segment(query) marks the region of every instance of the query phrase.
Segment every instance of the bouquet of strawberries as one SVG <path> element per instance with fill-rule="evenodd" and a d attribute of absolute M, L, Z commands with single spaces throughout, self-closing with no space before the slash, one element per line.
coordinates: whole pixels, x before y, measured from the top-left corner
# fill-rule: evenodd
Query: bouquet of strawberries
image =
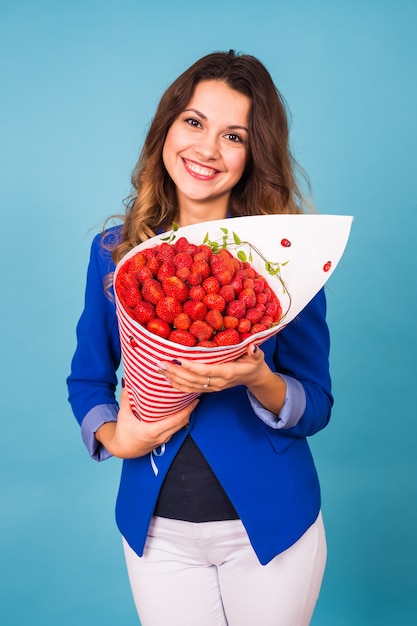
<path fill-rule="evenodd" d="M 114 287 L 125 380 L 132 408 L 137 417 L 145 421 L 161 419 L 185 406 L 199 394 L 187 394 L 172 388 L 159 371 L 159 361 L 190 358 L 205 363 L 220 363 L 233 360 L 244 354 L 250 342 L 259 344 L 276 334 L 298 314 L 325 283 L 333 272 L 346 246 L 352 220 L 350 216 L 282 215 L 262 215 L 241 217 L 197 224 L 178 229 L 175 224 L 172 231 L 145 241 L 129 252 L 117 265 L 114 276 Z"/>

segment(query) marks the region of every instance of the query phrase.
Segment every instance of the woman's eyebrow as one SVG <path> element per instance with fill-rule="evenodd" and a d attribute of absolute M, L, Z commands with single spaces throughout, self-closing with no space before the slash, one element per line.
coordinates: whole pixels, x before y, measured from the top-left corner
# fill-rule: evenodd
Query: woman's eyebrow
<path fill-rule="evenodd" d="M 200 117 L 205 120 L 207 120 L 207 116 L 206 116 L 201 112 L 196 109 L 192 108 L 188 109 L 185 109 L 184 112 L 193 112 L 197 114 Z"/>
<path fill-rule="evenodd" d="M 198 110 L 193 108 L 189 108 L 191 109 L 186 109 L 185 108 L 184 113 L 189 112 L 193 112 L 197 114 L 201 119 L 206 120 L 208 119 L 207 116 Z M 248 128 L 244 126 L 238 125 L 229 125 L 227 128 L 232 130 L 239 129 L 243 130 L 247 132 L 248 132 Z"/>

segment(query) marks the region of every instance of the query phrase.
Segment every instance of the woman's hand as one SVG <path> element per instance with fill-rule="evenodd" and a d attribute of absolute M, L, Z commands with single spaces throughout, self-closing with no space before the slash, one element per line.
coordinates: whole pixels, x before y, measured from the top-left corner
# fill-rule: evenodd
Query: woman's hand
<path fill-rule="evenodd" d="M 249 344 L 245 355 L 233 361 L 220 364 L 206 364 L 185 359 L 159 362 L 160 371 L 175 389 L 184 392 L 190 392 L 209 393 L 216 392 L 244 384 L 264 407 L 275 414 L 279 413 L 285 401 L 286 384 L 283 379 L 271 370 L 265 361 L 263 351 L 254 344 Z"/>
<path fill-rule="evenodd" d="M 198 403 L 198 398 L 184 408 L 174 414 L 160 420 L 149 422 L 140 421 L 133 413 L 130 406 L 127 390 L 123 388 L 121 393 L 120 400 L 120 407 L 117 421 L 104 423 L 96 432 L 96 439 L 114 456 L 126 459 L 135 458 L 146 455 L 156 447 L 168 442 L 171 437 L 179 430 L 187 426 L 192 412 Z"/>
<path fill-rule="evenodd" d="M 252 381 L 260 377 L 265 368 L 269 369 L 264 360 L 264 353 L 253 344 L 249 344 L 246 354 L 234 361 L 220 364 L 206 364 L 185 359 L 159 362 L 160 371 L 175 389 L 187 393 L 219 391 L 239 385 L 245 385 L 249 387 Z"/>

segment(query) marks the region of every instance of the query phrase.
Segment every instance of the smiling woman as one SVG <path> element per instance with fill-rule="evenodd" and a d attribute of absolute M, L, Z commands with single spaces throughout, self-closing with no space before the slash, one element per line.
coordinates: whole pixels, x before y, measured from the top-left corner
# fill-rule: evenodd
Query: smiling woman
<path fill-rule="evenodd" d="M 185 109 L 174 122 L 168 132 L 163 150 L 163 162 L 177 189 L 178 211 L 175 221 L 181 226 L 214 219 L 222 219 L 227 216 L 230 196 L 233 188 L 241 178 L 248 160 L 249 152 L 248 128 L 251 103 L 249 98 L 229 87 L 224 81 L 202 81 L 196 87 L 192 98 Z"/>
<path fill-rule="evenodd" d="M 295 180 L 294 161 L 289 149 L 287 116 L 282 99 L 265 67 L 256 58 L 231 52 L 206 55 L 185 71 L 163 94 L 132 177 L 133 189 L 122 226 L 109 229 L 93 241 L 87 280 L 85 306 L 77 328 L 77 345 L 68 382 L 70 401 L 89 452 L 98 461 L 114 455 L 124 459 L 116 511 L 117 523 L 122 535 L 131 586 L 142 625 L 195 624 L 202 626 L 308 626 L 320 591 L 326 556 L 326 544 L 320 510 L 320 487 L 307 439 L 329 423 L 332 401 L 328 358 L 329 344 L 324 293 L 322 289 L 297 317 L 259 347 L 250 342 L 241 357 L 226 363 L 197 362 L 187 358 L 162 360 L 159 366 L 171 388 L 180 392 L 201 391 L 200 397 L 166 418 L 150 422 L 135 417 L 125 388 L 118 405 L 115 394 L 121 351 L 114 299 L 108 293 L 116 262 L 141 242 L 172 227 L 173 220 L 182 226 L 238 216 L 302 213 L 304 204 Z M 246 275 L 233 284 L 231 297 L 250 296 L 266 316 L 266 293 L 256 293 L 254 278 Z M 186 270 L 197 262 L 196 246 L 177 251 L 185 263 L 171 263 L 176 278 L 189 292 L 192 281 Z M 154 284 L 162 259 L 149 258 L 133 277 L 133 284 L 145 270 Z M 199 285 L 200 301 L 210 292 L 202 275 Z M 209 313 L 205 312 L 204 323 L 213 323 Z M 162 285 L 155 303 L 164 296 Z M 157 472 L 150 459 L 158 458 Z"/>

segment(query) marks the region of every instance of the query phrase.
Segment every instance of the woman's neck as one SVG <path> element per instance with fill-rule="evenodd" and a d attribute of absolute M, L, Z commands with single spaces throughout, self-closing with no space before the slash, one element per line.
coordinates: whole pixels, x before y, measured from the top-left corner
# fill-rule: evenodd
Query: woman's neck
<path fill-rule="evenodd" d="M 224 219 L 227 217 L 229 210 L 227 205 L 207 205 L 207 206 L 199 204 L 195 206 L 180 207 L 175 222 L 181 227 L 203 222 Z"/>

